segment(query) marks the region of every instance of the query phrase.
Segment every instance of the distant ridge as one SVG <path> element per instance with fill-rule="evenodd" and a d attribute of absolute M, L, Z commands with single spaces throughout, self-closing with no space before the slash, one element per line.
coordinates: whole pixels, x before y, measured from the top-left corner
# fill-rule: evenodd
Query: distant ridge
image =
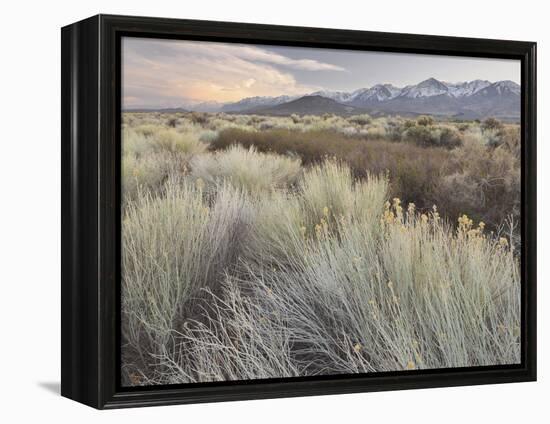
<path fill-rule="evenodd" d="M 307 114 L 316 115 L 328 113 L 339 115 L 348 115 L 360 113 L 365 111 L 356 107 L 340 103 L 332 99 L 318 95 L 310 95 L 281 104 L 266 108 L 259 108 L 248 110 L 247 113 L 253 113 L 271 115 L 292 115 L 290 114 L 305 115 Z"/>

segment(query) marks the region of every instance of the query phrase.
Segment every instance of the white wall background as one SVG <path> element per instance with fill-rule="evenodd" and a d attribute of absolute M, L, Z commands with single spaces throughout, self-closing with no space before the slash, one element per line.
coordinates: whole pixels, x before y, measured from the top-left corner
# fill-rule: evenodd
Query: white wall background
<path fill-rule="evenodd" d="M 496 423 L 543 422 L 542 417 L 548 414 L 548 399 L 542 393 L 550 391 L 547 351 L 550 306 L 546 284 L 550 273 L 546 240 L 549 235 L 549 186 L 550 169 L 545 162 L 550 159 L 548 115 L 549 111 L 548 87 L 550 31 L 544 2 L 531 0 L 487 2 L 467 0 L 448 2 L 440 1 L 315 1 L 279 0 L 270 2 L 237 0 L 215 1 L 211 0 L 191 1 L 144 0 L 71 2 L 19 0 L 2 4 L 0 64 L 0 106 L 1 110 L 0 149 L 0 421 L 5 423 L 20 422 L 111 422 L 154 423 L 181 422 L 298 423 L 319 422 L 340 424 L 370 422 L 446 423 Z M 362 394 L 150 408 L 99 412 L 60 397 L 58 391 L 60 363 L 60 27 L 100 12 L 104 13 L 326 27 L 350 29 L 525 40 L 538 42 L 539 170 L 539 382 L 503 385 Z"/>

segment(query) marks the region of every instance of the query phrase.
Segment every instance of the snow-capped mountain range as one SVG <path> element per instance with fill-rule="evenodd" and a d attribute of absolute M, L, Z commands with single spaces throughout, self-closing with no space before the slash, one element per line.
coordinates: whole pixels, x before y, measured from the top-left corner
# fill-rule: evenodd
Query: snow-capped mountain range
<path fill-rule="evenodd" d="M 434 78 L 429 78 L 419 83 L 402 87 L 397 87 L 391 84 L 377 84 L 371 87 L 359 89 L 351 92 L 323 90 L 298 96 L 283 95 L 274 97 L 264 97 L 260 96 L 244 98 L 236 102 L 226 103 L 213 102 L 186 104 L 180 106 L 187 110 L 209 112 L 256 113 L 269 112 L 270 108 L 288 103 L 303 97 L 318 96 L 333 100 L 345 106 L 353 107 L 354 112 L 361 110 L 367 112 L 420 114 L 425 113 L 460 117 L 471 119 L 489 116 L 516 118 L 520 117 L 520 86 L 512 81 L 502 81 L 492 82 L 485 80 L 477 80 L 454 83 L 440 81 Z M 287 108 L 278 108 L 278 110 L 291 110 Z"/>

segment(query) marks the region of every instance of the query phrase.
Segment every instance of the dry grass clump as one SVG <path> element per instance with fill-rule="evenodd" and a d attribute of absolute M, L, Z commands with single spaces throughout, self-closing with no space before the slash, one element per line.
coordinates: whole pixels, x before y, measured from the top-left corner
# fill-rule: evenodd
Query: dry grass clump
<path fill-rule="evenodd" d="M 301 171 L 301 163 L 299 159 L 272 154 L 258 153 L 254 145 L 246 149 L 238 145 L 234 145 L 224 151 L 206 155 L 197 155 L 191 162 L 192 175 L 196 178 L 208 183 L 215 185 L 228 181 L 235 186 L 245 189 L 253 193 L 284 187 L 293 184 Z"/>
<path fill-rule="evenodd" d="M 154 358 L 166 349 L 173 349 L 173 335 L 188 319 L 201 312 L 197 299 L 201 290 L 208 288 L 216 292 L 223 274 L 235 264 L 251 218 L 251 207 L 243 193 L 230 186 L 220 186 L 212 205 L 207 202 L 200 187 L 188 180 L 168 181 L 163 193 L 157 196 L 147 194 L 128 204 L 124 213 L 122 229 L 123 320 L 126 349 L 142 370 L 150 370 L 153 376 L 157 371 Z"/>
<path fill-rule="evenodd" d="M 169 177 L 183 176 L 187 171 L 189 161 L 193 156 L 206 151 L 208 145 L 201 141 L 196 133 L 183 132 L 153 124 L 146 124 L 131 128 L 125 128 L 122 135 L 123 150 L 122 165 L 122 181 L 124 201 L 138 198 L 140 190 L 143 194 L 158 192 Z"/>
<path fill-rule="evenodd" d="M 155 151 L 162 151 L 171 153 L 192 154 L 198 154 L 206 151 L 207 147 L 206 143 L 202 143 L 196 135 L 191 133 L 182 133 L 172 129 L 164 129 L 151 136 L 150 146 Z"/>
<path fill-rule="evenodd" d="M 165 152 L 152 153 L 149 154 L 140 156 L 129 154 L 123 156 L 122 161 L 122 191 L 125 202 L 137 199 L 141 195 L 148 193 L 156 193 L 162 190 L 164 184 L 170 176 L 173 178 L 183 175 L 187 172 L 187 159 L 185 156 L 169 154 Z"/>
<path fill-rule="evenodd" d="M 255 230 L 251 235 L 251 240 L 247 245 L 254 257 L 261 251 L 264 265 L 271 262 L 278 267 L 289 266 L 288 258 L 295 260 L 303 255 L 303 238 L 317 237 L 330 226 L 333 231 L 337 230 L 335 223 L 344 221 L 358 225 L 367 231 L 377 225 L 388 190 L 388 179 L 370 175 L 368 179 L 358 180 L 354 179 L 348 166 L 334 161 L 328 161 L 320 165 L 307 169 L 292 192 L 277 191 L 259 201 L 257 217 L 254 223 Z"/>
<path fill-rule="evenodd" d="M 319 166 L 312 167 L 305 172 L 299 186 L 300 201 L 307 217 L 306 225 L 311 226 L 313 231 L 314 226 L 327 221 L 342 219 L 360 222 L 364 227 L 376 222 L 381 212 L 380 207 L 387 195 L 388 185 L 386 178 L 380 178 L 369 174 L 367 179 L 361 180 L 354 179 L 351 169 L 345 164 L 332 161 L 326 161 Z"/>

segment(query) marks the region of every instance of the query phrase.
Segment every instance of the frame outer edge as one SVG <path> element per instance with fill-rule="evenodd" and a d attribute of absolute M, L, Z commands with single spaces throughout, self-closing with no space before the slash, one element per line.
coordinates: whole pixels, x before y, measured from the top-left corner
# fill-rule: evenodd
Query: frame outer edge
<path fill-rule="evenodd" d="M 96 408 L 100 407 L 99 362 L 98 349 L 102 339 L 98 329 L 101 312 L 99 298 L 99 273 L 96 265 L 98 261 L 97 202 L 97 163 L 97 139 L 99 126 L 97 65 L 99 57 L 97 15 L 61 29 L 62 38 L 61 148 L 62 171 L 61 180 L 62 202 L 61 232 L 62 248 L 61 281 L 61 331 L 62 335 L 61 350 L 61 395 Z"/>
<path fill-rule="evenodd" d="M 524 42 L 399 34 L 201 21 L 98 15 L 62 28 L 62 395 L 99 409 L 112 408 L 284 397 L 481 384 L 532 381 L 536 379 L 536 123 L 536 43 Z M 381 49 L 386 45 L 405 50 L 428 51 L 438 54 L 462 51 L 464 55 L 510 55 L 523 58 L 526 72 L 524 148 L 526 153 L 523 165 L 527 168 L 522 187 L 526 198 L 525 216 L 528 221 L 524 232 L 530 241 L 526 250 L 528 257 L 522 277 L 528 277 L 525 317 L 527 324 L 524 367 L 513 370 L 472 371 L 462 374 L 442 372 L 438 375 L 382 376 L 371 378 L 275 383 L 266 384 L 252 380 L 248 385 L 164 390 L 155 389 L 139 392 L 120 391 L 116 367 L 116 272 L 116 219 L 113 215 L 119 195 L 116 186 L 117 162 L 116 98 L 120 95 L 115 76 L 117 35 L 118 31 L 156 34 L 160 31 L 167 37 L 203 36 L 214 39 L 237 37 L 253 44 L 255 37 L 261 36 L 264 42 L 303 43 L 326 47 L 348 45 L 363 48 Z M 423 48 L 414 47 L 417 41 Z"/>
<path fill-rule="evenodd" d="M 526 78 L 529 83 L 526 102 L 527 108 L 526 114 L 527 124 L 527 130 L 525 144 L 526 151 L 529 155 L 524 165 L 528 173 L 525 178 L 523 189 L 525 193 L 524 203 L 527 210 L 526 216 L 527 224 L 525 235 L 528 239 L 526 258 L 529 264 L 525 273 L 528 290 L 526 303 L 530 309 L 525 317 L 527 324 L 528 341 L 526 362 L 528 370 L 528 378 L 532 381 L 537 381 L 537 250 L 537 43 L 532 42 L 529 47 L 526 60 L 528 67 Z"/>

